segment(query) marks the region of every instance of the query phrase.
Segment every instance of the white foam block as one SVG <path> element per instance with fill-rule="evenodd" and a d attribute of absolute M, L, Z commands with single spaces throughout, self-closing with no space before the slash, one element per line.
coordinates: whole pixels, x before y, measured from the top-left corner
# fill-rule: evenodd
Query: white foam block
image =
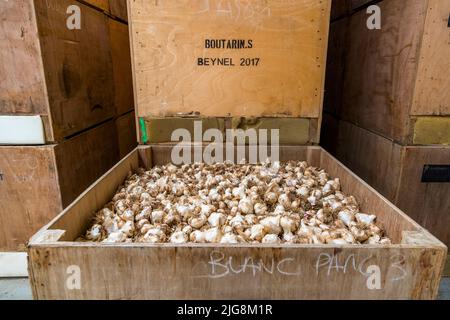
<path fill-rule="evenodd" d="M 45 138 L 44 127 L 40 116 L 0 116 L 0 144 L 13 145 L 40 145 L 45 144 Z"/>
<path fill-rule="evenodd" d="M 28 277 L 27 262 L 27 253 L 23 252 L 10 252 L 12 253 L 6 252 L 4 253 L 0 252 L 0 278 L 8 278 L 17 277 L 15 278 L 24 277 Z"/>

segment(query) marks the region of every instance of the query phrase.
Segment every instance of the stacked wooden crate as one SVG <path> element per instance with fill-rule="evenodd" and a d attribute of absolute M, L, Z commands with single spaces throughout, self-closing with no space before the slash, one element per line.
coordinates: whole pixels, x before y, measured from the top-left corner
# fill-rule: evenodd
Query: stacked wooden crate
<path fill-rule="evenodd" d="M 28 247 L 33 294 L 36 299 L 293 299 L 405 299 L 436 298 L 446 247 L 341 164 L 320 147 L 310 145 L 318 142 L 321 119 L 327 37 L 331 1 L 233 0 L 188 1 L 170 0 L 160 1 L 134 0 L 128 2 L 129 6 L 135 91 L 141 138 L 141 145 L 90 187 L 69 207 L 34 236 Z M 361 211 L 376 214 L 395 244 L 385 246 L 363 245 L 312 245 L 204 244 L 102 243 L 80 242 L 79 238 L 91 225 L 94 214 L 110 201 L 131 171 L 171 163 L 174 143 L 171 136 L 175 129 L 188 129 L 192 135 L 195 120 L 201 120 L 204 129 L 280 129 L 280 161 L 305 160 L 341 179 L 343 191 L 354 196 L 361 202 Z M 67 266 L 79 266 L 82 285 L 79 291 L 66 287 Z M 370 274 L 367 268 L 379 269 L 382 286 L 379 290 L 369 290 Z M 209 142 L 206 138 L 196 137 L 195 142 Z M 133 274 L 133 277 L 117 277 L 118 274 Z"/>
<path fill-rule="evenodd" d="M 356 9 L 350 5 L 342 9 L 343 2 L 337 1 L 334 12 L 339 12 L 332 23 L 330 31 L 328 69 L 322 142 L 325 147 L 400 208 L 448 245 L 450 240 L 450 79 L 448 71 L 450 67 L 450 33 L 449 22 L 450 2 L 446 0 L 412 0 L 407 2 L 400 0 L 385 0 L 375 3 L 381 10 L 381 30 L 370 30 L 365 26 L 369 15 L 365 6 Z"/>
<path fill-rule="evenodd" d="M 75 199 L 88 186 L 115 164 L 123 156 L 134 148 L 136 144 L 129 44 L 126 17 L 118 19 L 98 8 L 73 0 L 54 1 L 34 0 L 2 1 L 0 5 L 0 117 L 0 145 L 0 251 L 23 251 L 29 237 Z M 81 29 L 70 30 L 66 23 L 73 12 L 67 9 L 74 4 L 80 8 Z"/>

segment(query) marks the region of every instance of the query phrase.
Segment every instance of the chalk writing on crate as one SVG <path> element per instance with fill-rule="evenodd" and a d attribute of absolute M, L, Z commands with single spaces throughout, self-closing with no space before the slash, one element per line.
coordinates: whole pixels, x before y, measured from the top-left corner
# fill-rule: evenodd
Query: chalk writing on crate
<path fill-rule="evenodd" d="M 247 256 L 236 258 L 232 256 L 228 256 L 221 251 L 215 250 L 210 253 L 207 264 L 208 273 L 194 277 L 215 279 L 249 273 L 253 276 L 264 274 L 291 277 L 311 276 L 310 270 L 301 270 L 302 266 L 309 268 L 313 268 L 315 272 L 315 276 L 319 276 L 323 275 L 327 277 L 336 274 L 346 274 L 352 272 L 356 272 L 365 277 L 369 277 L 371 274 L 366 272 L 369 266 L 376 264 L 375 257 L 371 255 L 360 257 L 354 254 L 343 255 L 345 254 L 321 253 L 312 261 L 312 264 L 305 264 L 294 257 L 274 258 L 258 258 Z M 389 281 L 394 282 L 406 279 L 407 273 L 404 266 L 405 262 L 405 257 L 401 255 L 393 255 L 389 257 L 390 263 L 386 271 L 389 276 Z"/>

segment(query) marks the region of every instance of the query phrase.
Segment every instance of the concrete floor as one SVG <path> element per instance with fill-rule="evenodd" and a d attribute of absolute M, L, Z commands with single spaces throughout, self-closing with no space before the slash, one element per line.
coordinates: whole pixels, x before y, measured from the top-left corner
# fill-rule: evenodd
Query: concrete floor
<path fill-rule="evenodd" d="M 0 300 L 32 300 L 32 295 L 28 280 L 27 278 L 23 278 L 19 279 L 0 279 Z M 441 286 L 438 299 L 441 300 L 450 300 L 450 278 L 442 278 Z"/>

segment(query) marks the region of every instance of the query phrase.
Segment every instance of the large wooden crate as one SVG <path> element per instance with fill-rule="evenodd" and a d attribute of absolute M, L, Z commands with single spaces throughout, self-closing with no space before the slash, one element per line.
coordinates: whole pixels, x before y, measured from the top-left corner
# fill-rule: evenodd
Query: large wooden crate
<path fill-rule="evenodd" d="M 114 121 L 110 121 L 102 125 L 63 142 L 59 144 L 42 146 L 0 146 L 0 192 L 1 196 L 0 217 L 0 251 L 25 251 L 26 242 L 35 232 L 58 214 L 91 184 L 115 164 L 119 159 L 118 143 L 116 133 L 116 125 Z"/>
<path fill-rule="evenodd" d="M 450 2 L 446 0 L 412 0 L 407 2 L 400 0 L 384 0 L 378 3 L 382 13 L 381 30 L 369 30 L 366 25 L 369 16 L 364 9 L 348 16 L 348 21 L 339 21 L 332 24 L 331 29 L 337 28 L 346 36 L 341 39 L 340 47 L 344 53 L 345 75 L 341 78 L 330 79 L 330 84 L 334 85 L 343 81 L 342 100 L 330 101 L 325 104 L 336 104 L 332 108 L 340 108 L 336 112 L 342 119 L 367 129 L 403 145 L 415 145 L 450 144 L 450 78 L 447 71 L 450 67 L 450 50 L 448 21 L 450 9 Z M 330 55 L 330 59 L 336 58 Z"/>
<path fill-rule="evenodd" d="M 0 6 L 0 18 L 2 25 L 0 32 L 0 74 L 8 76 L 0 77 L 0 115 L 41 115 L 44 124 L 47 143 L 58 142 L 115 116 L 112 56 L 108 24 L 108 17 L 100 11 L 76 1 L 68 0 L 55 1 L 35 0 L 24 0 L 22 1 L 1 1 Z M 68 9 L 72 5 L 77 5 L 81 10 L 81 30 L 71 30 L 67 27 Z"/>
<path fill-rule="evenodd" d="M 301 125 L 302 131 L 295 135 L 300 139 L 295 143 L 318 143 L 322 105 L 330 7 L 331 1 L 283 1 L 279 0 L 261 1 L 189 1 L 155 1 L 138 0 L 128 2 L 129 7 L 137 117 L 145 120 L 143 128 L 153 130 L 152 123 L 162 117 L 172 117 L 175 122 L 185 118 L 224 119 L 214 125 L 220 126 L 223 121 L 234 123 L 242 118 L 250 118 L 255 124 L 259 121 L 273 123 L 273 119 L 286 118 L 283 123 L 293 127 L 300 118 L 305 123 Z"/>
<path fill-rule="evenodd" d="M 332 175 L 341 179 L 344 192 L 355 195 L 362 205 L 362 211 L 376 214 L 395 244 L 385 246 L 262 245 L 227 245 L 115 244 L 79 243 L 74 240 L 85 232 L 95 212 L 111 199 L 118 187 L 126 178 L 130 170 L 170 162 L 171 145 L 156 145 L 137 148 L 94 184 L 69 207 L 34 236 L 29 243 L 29 270 L 34 298 L 39 299 L 381 299 L 431 299 L 436 297 L 447 251 L 444 245 L 351 172 L 320 147 L 281 147 L 280 160 L 307 160 L 311 165 L 323 167 Z M 370 290 L 368 269 L 380 267 L 381 290 Z M 72 290 L 65 284 L 74 271 L 79 278 L 80 289 Z"/>
<path fill-rule="evenodd" d="M 342 162 L 406 213 L 431 232 L 448 246 L 450 242 L 450 168 L 450 146 L 403 146 L 381 136 L 347 122 L 338 120 L 329 116 L 324 116 L 323 136 L 328 136 L 334 138 L 324 138 L 323 143 L 324 147 L 331 152 Z M 426 177 L 432 165 L 437 166 L 438 173 L 442 181 L 429 182 Z"/>

